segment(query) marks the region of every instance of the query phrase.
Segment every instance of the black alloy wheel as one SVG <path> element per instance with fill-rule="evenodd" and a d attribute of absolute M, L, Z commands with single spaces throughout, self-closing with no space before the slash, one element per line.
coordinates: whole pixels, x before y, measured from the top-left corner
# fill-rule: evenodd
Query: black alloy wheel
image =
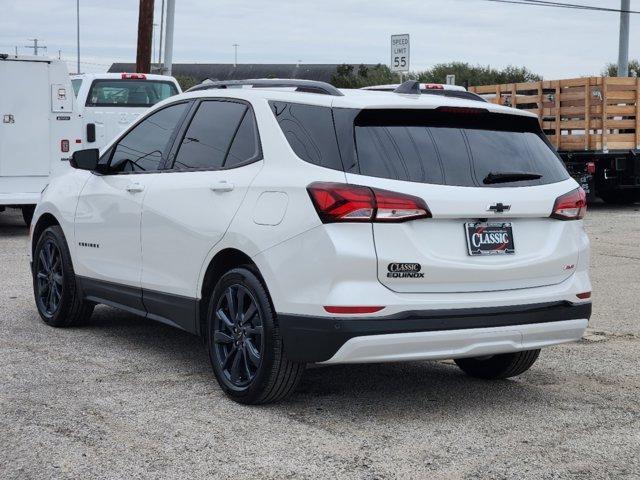
<path fill-rule="evenodd" d="M 253 265 L 244 265 L 231 269 L 222 275 L 208 296 L 207 311 L 207 333 L 206 341 L 208 352 L 215 376 L 223 392 L 234 401 L 244 404 L 263 404 L 279 401 L 291 394 L 299 383 L 305 368 L 304 363 L 295 362 L 288 359 L 280 332 L 278 322 L 268 290 L 262 277 Z"/>
<path fill-rule="evenodd" d="M 55 244 L 53 240 L 48 239 L 43 245 L 37 256 L 35 274 L 36 272 L 37 299 L 39 311 L 47 317 L 53 317 L 60 306 L 62 297 L 64 290 L 63 276 L 64 274 L 62 256 L 59 247 Z"/>
<path fill-rule="evenodd" d="M 225 379 L 230 387 L 236 389 L 242 389 L 248 386 L 255 378 L 261 363 L 264 347 L 263 324 L 258 304 L 251 292 L 244 285 L 235 284 L 227 287 L 218 300 L 215 310 L 214 333 L 213 337 L 215 353 Z"/>

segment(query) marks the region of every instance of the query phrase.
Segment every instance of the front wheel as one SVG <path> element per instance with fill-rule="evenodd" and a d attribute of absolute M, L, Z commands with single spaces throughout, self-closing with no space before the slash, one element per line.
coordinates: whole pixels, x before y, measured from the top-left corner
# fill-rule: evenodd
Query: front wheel
<path fill-rule="evenodd" d="M 223 275 L 216 286 L 209 300 L 207 323 L 207 348 L 216 378 L 224 392 L 233 400 L 245 404 L 259 404 L 275 402 L 284 398 L 294 390 L 299 382 L 305 368 L 305 364 L 289 361 L 284 351 L 277 322 L 267 291 L 257 276 L 247 268 L 236 268 Z"/>
<path fill-rule="evenodd" d="M 38 311 L 43 321 L 52 327 L 64 327 L 81 324 L 87 321 L 93 312 L 94 304 L 83 299 L 77 284 L 69 250 L 62 229 L 56 225 L 46 229 L 39 238 L 34 249 L 33 262 L 33 283 L 34 295 Z"/>
<path fill-rule="evenodd" d="M 35 209 L 35 205 L 25 205 L 21 207 L 22 216 L 24 221 L 27 226 L 30 226 L 34 213 Z"/>
<path fill-rule="evenodd" d="M 484 379 L 503 379 L 513 377 L 521 374 L 529 369 L 536 361 L 540 353 L 540 349 L 502 354 L 485 357 L 463 358 L 454 360 L 457 365 L 466 373 L 471 376 Z"/>

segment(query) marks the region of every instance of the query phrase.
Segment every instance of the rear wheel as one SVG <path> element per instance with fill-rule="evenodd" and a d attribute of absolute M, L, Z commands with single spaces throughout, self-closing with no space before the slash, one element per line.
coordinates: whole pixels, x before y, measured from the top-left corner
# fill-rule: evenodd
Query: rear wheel
<path fill-rule="evenodd" d="M 35 206 L 33 205 L 26 205 L 21 207 L 22 215 L 24 221 L 27 226 L 30 226 L 33 216 L 35 210 Z"/>
<path fill-rule="evenodd" d="M 87 321 L 93 312 L 94 304 L 83 299 L 77 284 L 69 250 L 62 230 L 58 225 L 47 228 L 38 240 L 34 250 L 33 263 L 33 283 L 34 295 L 38 311 L 43 321 L 52 327 L 64 327 L 81 324 Z"/>
<path fill-rule="evenodd" d="M 536 361 L 540 353 L 540 349 L 502 354 L 485 357 L 480 357 L 455 359 L 455 363 L 466 373 L 471 376 L 484 379 L 504 379 L 519 375 L 528 370 Z"/>
<path fill-rule="evenodd" d="M 275 315 L 266 290 L 256 275 L 247 268 L 236 268 L 223 275 L 216 286 L 210 298 L 208 312 L 207 345 L 208 351 L 215 375 L 222 389 L 232 399 L 243 404 L 258 404 L 274 402 L 283 399 L 293 391 L 299 382 L 305 368 L 304 364 L 289 361 L 284 351 Z"/>

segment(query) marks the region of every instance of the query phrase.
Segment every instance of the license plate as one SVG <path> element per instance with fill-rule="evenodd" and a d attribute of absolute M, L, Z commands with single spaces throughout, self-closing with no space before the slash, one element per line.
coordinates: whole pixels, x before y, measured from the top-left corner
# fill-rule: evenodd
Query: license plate
<path fill-rule="evenodd" d="M 469 255 L 484 255 L 511 254 L 515 253 L 515 250 L 511 223 L 496 223 L 479 222 L 475 223 L 465 223 L 468 251 Z"/>

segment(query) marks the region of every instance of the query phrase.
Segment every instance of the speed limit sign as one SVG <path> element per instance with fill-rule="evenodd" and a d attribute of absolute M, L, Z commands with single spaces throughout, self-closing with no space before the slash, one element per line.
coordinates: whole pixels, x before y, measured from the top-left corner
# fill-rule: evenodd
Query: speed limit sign
<path fill-rule="evenodd" d="M 391 35 L 391 59 L 390 68 L 392 72 L 409 72 L 409 63 L 410 47 L 409 34 Z"/>

